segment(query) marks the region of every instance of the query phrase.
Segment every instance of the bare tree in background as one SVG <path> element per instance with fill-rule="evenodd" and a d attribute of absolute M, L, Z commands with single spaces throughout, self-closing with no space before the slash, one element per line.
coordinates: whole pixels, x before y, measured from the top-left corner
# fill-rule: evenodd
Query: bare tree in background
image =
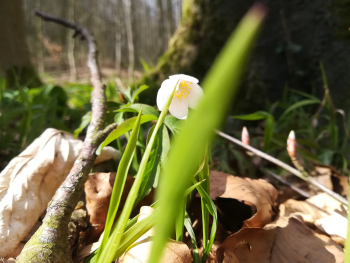
<path fill-rule="evenodd" d="M 14 0 L 8 1 L 4 0 L 0 2 L 0 34 L 1 38 L 0 43 L 0 72 L 7 76 L 7 82 L 9 87 L 17 87 L 16 82 L 29 86 L 39 86 L 41 83 L 31 63 L 29 51 L 26 40 L 25 30 L 24 15 L 22 7 L 22 0 Z"/>
<path fill-rule="evenodd" d="M 72 36 L 68 33 L 67 35 L 67 39 L 68 51 L 67 53 L 69 66 L 70 74 L 70 81 L 75 81 L 77 78 L 77 73 L 75 60 L 74 55 L 75 42 Z M 69 0 L 68 9 L 68 20 L 73 21 L 75 21 L 75 0 Z M 41 21 L 41 19 L 37 19 L 40 21 Z"/>
<path fill-rule="evenodd" d="M 115 21 L 116 25 L 115 32 L 115 57 L 115 67 L 116 75 L 119 76 L 120 76 L 121 70 L 121 58 L 122 42 L 121 44 L 122 37 L 122 33 L 121 28 L 122 30 L 121 21 L 121 16 L 122 12 L 121 11 L 122 9 L 120 8 L 121 6 L 120 0 L 117 0 L 115 6 Z"/>
<path fill-rule="evenodd" d="M 130 82 L 132 83 L 133 81 L 134 61 L 134 51 L 133 34 L 131 18 L 131 1 L 129 0 L 123 0 L 124 12 L 125 21 L 127 37 L 129 58 L 128 73 L 128 77 Z"/>
<path fill-rule="evenodd" d="M 157 11 L 158 29 L 158 48 L 160 49 L 159 51 L 160 53 L 164 51 L 165 47 L 165 43 L 164 38 L 163 36 L 166 31 L 165 32 L 165 27 L 163 11 L 163 0 L 157 0 Z"/>
<path fill-rule="evenodd" d="M 35 20 L 36 29 L 37 41 L 37 60 L 38 70 L 40 73 L 44 72 L 45 68 L 44 67 L 43 45 L 42 23 L 41 19 L 36 19 L 38 20 Z M 36 3 L 36 9 L 40 10 L 42 5 L 41 4 L 41 0 L 37 0 Z"/>
<path fill-rule="evenodd" d="M 172 0 L 167 0 L 167 13 L 168 26 L 167 28 L 168 38 L 169 40 L 175 31 L 175 23 L 174 18 L 173 5 Z"/>

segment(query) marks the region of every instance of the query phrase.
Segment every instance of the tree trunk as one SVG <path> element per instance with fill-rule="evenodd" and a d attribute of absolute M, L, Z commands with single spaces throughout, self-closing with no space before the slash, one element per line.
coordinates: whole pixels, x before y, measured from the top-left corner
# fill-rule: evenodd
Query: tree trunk
<path fill-rule="evenodd" d="M 37 42 L 36 40 L 37 46 L 37 59 L 38 71 L 41 73 L 45 72 L 44 71 L 44 67 L 43 48 L 43 44 L 42 23 L 41 19 L 36 19 L 35 26 L 36 26 L 36 30 Z M 41 10 L 41 0 L 37 0 L 36 3 L 36 8 L 37 10 Z"/>
<path fill-rule="evenodd" d="M 126 28 L 127 38 L 129 58 L 128 73 L 129 83 L 133 83 L 134 60 L 134 51 L 133 34 L 131 18 L 131 1 L 129 0 L 123 0 L 124 9 L 124 13 Z"/>
<path fill-rule="evenodd" d="M 32 65 L 30 59 L 29 50 L 26 41 L 24 22 L 24 15 L 22 7 L 22 0 L 14 0 L 8 1 L 0 1 L 0 34 L 1 38 L 0 45 L 0 72 L 6 76 L 7 82 L 7 86 L 13 88 L 17 86 L 17 82 L 20 85 L 25 85 L 29 87 L 41 86 L 41 82 Z"/>
<path fill-rule="evenodd" d="M 77 73 L 75 60 L 74 55 L 75 42 L 71 34 L 70 33 L 72 32 L 68 32 L 67 35 L 67 41 L 68 51 L 67 53 L 69 65 L 70 75 L 70 81 L 72 82 L 76 81 L 77 77 Z M 73 21 L 75 21 L 75 0 L 69 0 L 68 9 L 68 20 Z"/>
<path fill-rule="evenodd" d="M 121 31 L 121 16 L 120 1 L 117 1 L 115 7 L 115 21 L 116 25 L 115 30 L 115 56 L 116 58 L 115 63 L 115 67 L 116 75 L 119 76 L 120 76 L 121 72 L 121 42 L 122 38 Z"/>
<path fill-rule="evenodd" d="M 165 32 L 165 27 L 163 11 L 163 0 L 157 0 L 157 11 L 158 29 L 158 47 L 161 52 L 166 48 L 166 42 L 164 38 Z"/>
<path fill-rule="evenodd" d="M 167 0 L 167 15 L 168 25 L 167 30 L 168 34 L 168 38 L 169 40 L 175 31 L 175 23 L 174 18 L 173 5 L 172 0 Z"/>

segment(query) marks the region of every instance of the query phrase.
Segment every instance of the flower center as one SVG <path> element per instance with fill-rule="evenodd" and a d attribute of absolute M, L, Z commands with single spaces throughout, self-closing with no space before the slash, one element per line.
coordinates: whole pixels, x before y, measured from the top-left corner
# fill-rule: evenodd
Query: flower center
<path fill-rule="evenodd" d="M 175 92 L 174 96 L 179 99 L 180 99 L 180 101 L 185 98 L 187 98 L 190 93 L 191 86 L 190 88 L 189 84 L 192 84 L 192 82 L 188 82 L 183 80 L 179 83 L 179 85 L 176 91 Z"/>

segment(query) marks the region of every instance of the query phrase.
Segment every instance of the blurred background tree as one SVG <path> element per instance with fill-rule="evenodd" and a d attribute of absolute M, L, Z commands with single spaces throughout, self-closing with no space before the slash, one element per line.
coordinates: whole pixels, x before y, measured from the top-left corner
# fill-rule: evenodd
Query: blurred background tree
<path fill-rule="evenodd" d="M 30 61 L 30 55 L 26 40 L 26 33 L 24 25 L 24 15 L 22 7 L 22 0 L 15 0 L 11 1 L 0 1 L 0 20 L 1 24 L 0 31 L 1 40 L 0 43 L 0 72 L 7 76 L 8 84 L 9 87 L 15 87 L 17 80 L 19 85 L 37 86 L 41 84 L 39 79 Z"/>

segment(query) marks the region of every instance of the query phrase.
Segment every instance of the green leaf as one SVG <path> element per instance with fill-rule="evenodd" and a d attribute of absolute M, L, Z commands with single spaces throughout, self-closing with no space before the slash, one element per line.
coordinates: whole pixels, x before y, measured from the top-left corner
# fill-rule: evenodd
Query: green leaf
<path fill-rule="evenodd" d="M 320 100 L 316 97 L 310 94 L 293 89 L 289 88 L 287 89 L 295 93 L 303 96 L 312 100 L 319 101 L 320 104 L 321 102 L 321 100 Z"/>
<path fill-rule="evenodd" d="M 124 153 L 119 164 L 114 184 L 111 198 L 107 217 L 105 227 L 104 234 L 97 256 L 97 261 L 101 255 L 103 250 L 106 246 L 113 223 L 118 209 L 123 191 L 127 177 L 127 174 L 129 170 L 136 146 L 137 141 L 141 123 L 142 109 L 141 109 L 138 116 L 136 120 Z"/>
<path fill-rule="evenodd" d="M 177 82 L 172 92 L 157 122 L 153 132 L 150 140 L 147 146 L 141 161 L 139 169 L 136 176 L 135 175 L 135 180 L 127 198 L 120 216 L 118 220 L 112 237 L 106 247 L 102 252 L 99 262 L 111 262 L 115 257 L 116 251 L 120 244 L 122 235 L 124 232 L 129 218 L 136 201 L 141 185 L 143 181 L 146 168 L 157 133 L 163 122 L 168 110 L 176 89 Z"/>
<path fill-rule="evenodd" d="M 132 129 L 134 125 L 137 118 L 136 116 L 125 121 L 121 124 L 114 130 L 113 130 L 100 146 L 96 152 L 97 156 L 98 155 L 100 154 L 102 149 L 110 143 Z M 158 118 L 153 115 L 143 115 L 141 118 L 141 124 L 154 120 L 158 120 L 156 119 Z"/>
<path fill-rule="evenodd" d="M 263 142 L 263 151 L 267 151 L 270 145 L 270 143 L 272 139 L 274 131 L 274 117 L 271 115 L 269 115 L 266 119 L 265 124 L 265 128 Z"/>
<path fill-rule="evenodd" d="M 88 112 L 82 117 L 80 126 L 74 131 L 74 137 L 77 138 L 78 136 L 83 130 L 90 122 L 91 120 L 92 112 L 90 111 Z"/>
<path fill-rule="evenodd" d="M 214 136 L 215 129 L 221 124 L 227 111 L 231 104 L 238 87 L 247 62 L 264 16 L 265 16 L 265 11 L 257 6 L 249 12 L 238 26 L 217 58 L 205 79 L 202 86 L 205 94 L 194 111 L 191 112 L 181 128 L 181 132 L 177 135 L 172 143 L 172 149 L 169 153 L 168 160 L 164 170 L 164 177 L 161 177 L 160 187 L 157 188 L 157 196 L 160 200 L 159 208 L 160 210 L 156 220 L 155 233 L 149 262 L 156 263 L 160 261 L 163 249 L 170 234 L 173 229 L 177 212 L 179 211 L 180 204 L 179 200 L 182 200 L 185 190 L 189 187 L 192 176 L 196 172 L 198 164 L 202 162 L 205 150 Z M 207 249 L 214 240 L 216 230 L 216 223 L 214 223 L 217 218 L 214 217 L 213 227 L 211 233 L 211 237 Z M 210 208 L 211 202 L 208 206 L 210 210 L 216 215 L 215 206 Z"/>
<path fill-rule="evenodd" d="M 192 224 L 190 218 L 187 213 L 186 213 L 184 221 L 184 224 L 191 238 L 192 248 L 193 246 L 193 263 L 201 263 L 201 262 L 197 245 L 196 237 L 192 227 Z"/>
<path fill-rule="evenodd" d="M 133 105 L 126 106 L 117 110 L 117 112 L 136 112 L 138 113 L 142 107 L 143 114 L 146 115 L 153 115 L 157 117 L 159 117 L 159 112 L 154 108 L 148 105 L 144 104 L 131 104 Z"/>
<path fill-rule="evenodd" d="M 132 103 L 134 103 L 137 98 L 138 100 L 138 95 L 145 90 L 149 88 L 149 86 L 145 85 L 140 86 L 137 90 L 136 89 L 133 93 L 132 98 Z"/>
<path fill-rule="evenodd" d="M 133 99 L 131 93 L 131 88 L 129 87 L 127 88 L 120 89 L 120 91 L 127 100 L 131 103 L 133 102 Z"/>
<path fill-rule="evenodd" d="M 297 102 L 289 107 L 290 108 L 286 109 L 284 113 L 280 116 L 280 120 L 281 120 L 289 113 L 293 111 L 298 108 L 308 105 L 315 104 L 319 104 L 320 102 L 319 100 L 315 100 L 311 99 L 309 100 L 304 100 Z"/>
<path fill-rule="evenodd" d="M 247 115 L 243 115 L 233 116 L 231 118 L 243 120 L 247 120 L 251 121 L 260 120 L 264 119 L 271 115 L 270 113 L 262 111 L 258 111 Z"/>
<path fill-rule="evenodd" d="M 169 115 L 165 117 L 164 123 L 170 130 L 173 134 L 175 134 L 179 132 L 184 121 L 182 120 L 180 120 L 171 115 Z"/>
<path fill-rule="evenodd" d="M 203 261 L 205 262 L 207 258 L 208 257 L 215 238 L 217 227 L 218 220 L 216 207 L 214 203 L 206 191 L 205 191 L 201 185 L 199 185 L 195 188 L 197 188 L 198 192 L 200 195 L 203 202 L 207 209 L 213 217 L 213 221 L 210 235 L 210 239 L 206 247 L 207 248 L 204 248 L 202 260 Z M 193 184 L 197 184 L 198 183 L 195 178 L 192 178 L 192 182 Z"/>
<path fill-rule="evenodd" d="M 124 122 L 123 112 L 120 112 L 116 114 L 114 118 L 114 122 L 118 125 L 119 125 Z"/>

